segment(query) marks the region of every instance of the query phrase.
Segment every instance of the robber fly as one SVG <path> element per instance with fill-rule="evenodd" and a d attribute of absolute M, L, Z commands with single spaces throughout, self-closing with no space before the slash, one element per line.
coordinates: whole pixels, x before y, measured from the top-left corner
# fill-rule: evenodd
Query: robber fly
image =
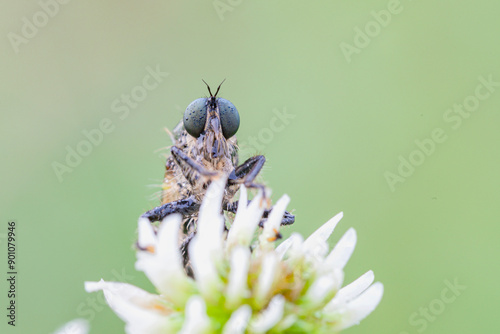
<path fill-rule="evenodd" d="M 199 209 L 207 188 L 213 178 L 217 177 L 222 173 L 228 177 L 224 193 L 222 207 L 224 211 L 235 213 L 238 206 L 238 201 L 231 201 L 242 183 L 248 188 L 259 188 L 265 193 L 264 186 L 253 182 L 265 163 L 265 156 L 257 155 L 248 159 L 242 164 L 238 166 L 238 153 L 237 140 L 235 135 L 239 127 L 240 119 L 237 109 L 230 101 L 217 97 L 222 82 L 213 95 L 207 83 L 203 81 L 207 86 L 210 96 L 197 99 L 190 103 L 185 111 L 183 119 L 174 130 L 172 135 L 175 142 L 171 149 L 171 154 L 166 161 L 166 170 L 162 186 L 161 205 L 144 213 L 142 217 L 148 218 L 151 222 L 160 221 L 169 214 L 180 213 L 183 217 L 180 245 L 186 271 L 189 261 L 187 247 L 196 232 L 197 217 Z M 286 211 L 282 220 L 282 225 L 288 225 L 294 223 L 295 216 Z M 261 227 L 272 209 L 265 211 L 260 223 Z"/>

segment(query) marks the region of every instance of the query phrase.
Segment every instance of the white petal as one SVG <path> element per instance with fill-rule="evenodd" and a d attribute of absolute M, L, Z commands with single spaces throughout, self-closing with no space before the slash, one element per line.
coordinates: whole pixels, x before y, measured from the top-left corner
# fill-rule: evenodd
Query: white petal
<path fill-rule="evenodd" d="M 373 283 L 374 279 L 374 273 L 370 270 L 348 285 L 339 290 L 335 296 L 324 308 L 325 312 L 333 312 L 343 307 L 348 302 L 352 300 L 358 296 L 364 291 Z"/>
<path fill-rule="evenodd" d="M 199 211 L 201 215 L 206 215 L 208 219 L 208 217 L 216 217 L 220 216 L 223 194 L 224 196 L 225 186 L 228 178 L 223 176 L 219 176 L 214 178 L 207 190 L 204 197 Z"/>
<path fill-rule="evenodd" d="M 216 302 L 220 296 L 218 292 L 224 286 L 218 273 L 214 258 L 213 253 L 206 249 L 204 243 L 195 237 L 189 244 L 189 250 L 190 259 L 194 274 L 196 283 L 202 295 L 208 300 L 212 302 Z"/>
<path fill-rule="evenodd" d="M 202 298 L 198 296 L 195 296 L 190 298 L 187 304 L 186 309 L 186 317 L 182 328 L 179 334 L 195 334 L 208 332 L 210 329 L 210 322 L 208 317 L 206 313 L 206 307 L 205 303 Z"/>
<path fill-rule="evenodd" d="M 265 333 L 273 327 L 283 318 L 285 302 L 285 298 L 280 295 L 276 295 L 270 302 L 267 308 L 263 311 L 254 319 L 252 319 L 250 326 L 252 332 L 259 333 Z"/>
<path fill-rule="evenodd" d="M 255 231 L 262 217 L 265 207 L 262 198 L 262 193 L 260 190 L 248 206 L 241 206 L 241 199 L 240 199 L 237 212 L 227 237 L 227 246 L 231 247 L 235 245 L 249 246 L 252 240 Z"/>
<path fill-rule="evenodd" d="M 240 188 L 240 194 L 238 202 L 238 209 L 241 208 L 244 210 L 247 208 L 248 204 L 248 193 L 246 187 L 243 185 L 241 185 Z"/>
<path fill-rule="evenodd" d="M 156 253 L 163 267 L 168 267 L 168 271 L 175 274 L 185 276 L 180 251 L 178 245 L 178 238 L 179 230 L 182 219 L 181 215 L 169 215 L 161 223 L 158 233 L 158 245 Z"/>
<path fill-rule="evenodd" d="M 268 295 L 270 291 L 273 286 L 276 279 L 276 273 L 278 269 L 278 258 L 274 252 L 270 252 L 263 255 L 263 257 L 260 274 L 259 275 L 257 284 L 255 288 L 255 292 L 254 297 L 258 304 L 264 304 L 268 299 Z"/>
<path fill-rule="evenodd" d="M 181 257 L 178 244 L 178 236 L 180 224 L 182 219 L 180 215 L 169 215 L 164 219 L 160 225 L 157 236 L 156 248 L 153 253 L 146 251 L 139 251 L 137 254 L 136 269 L 144 272 L 155 286 L 166 299 L 183 305 L 187 300 L 191 286 L 183 268 Z"/>
<path fill-rule="evenodd" d="M 224 218 L 221 212 L 222 200 L 225 188 L 226 181 L 226 177 L 220 177 L 212 182 L 208 188 L 200 208 L 198 221 L 196 238 L 203 242 L 206 251 L 211 251 L 220 249 L 222 246 L 222 237 L 224 226 Z"/>
<path fill-rule="evenodd" d="M 92 292 L 102 290 L 108 304 L 119 317 L 126 322 L 128 327 L 133 327 L 149 333 L 161 333 L 172 329 L 170 326 L 166 317 L 167 311 L 158 296 L 149 293 L 130 284 L 115 282 L 106 282 L 102 280 L 98 282 L 85 282 L 85 291 Z"/>
<path fill-rule="evenodd" d="M 292 233 L 289 238 L 285 239 L 275 250 L 280 260 L 282 259 L 287 252 L 291 249 L 300 249 L 303 242 L 303 239 L 301 235 L 297 233 Z"/>
<path fill-rule="evenodd" d="M 283 195 L 274 206 L 266 222 L 265 222 L 263 231 L 259 237 L 259 243 L 260 247 L 264 247 L 266 244 L 273 243 L 276 237 L 276 232 L 278 232 L 280 228 L 281 222 L 287 206 L 290 201 L 289 196 Z"/>
<path fill-rule="evenodd" d="M 332 271 L 327 274 L 319 276 L 311 285 L 306 292 L 306 297 L 315 305 L 321 305 L 330 294 L 330 299 L 333 293 L 341 283 L 342 278 L 343 280 L 343 275 L 342 271 L 338 270 L 336 271 Z"/>
<path fill-rule="evenodd" d="M 208 300 L 214 301 L 220 297 L 217 292 L 222 288 L 222 282 L 217 271 L 217 265 L 221 260 L 223 256 L 223 246 L 222 237 L 224 225 L 224 219 L 221 214 L 222 198 L 226 182 L 226 178 L 221 177 L 212 182 L 208 189 L 202 204 L 197 225 L 197 233 L 190 243 L 188 250 L 192 267 L 198 286 L 204 297 Z"/>
<path fill-rule="evenodd" d="M 241 246 L 239 246 L 233 250 L 231 254 L 230 265 L 230 270 L 226 292 L 226 308 L 231 309 L 238 305 L 242 299 L 248 297 L 250 292 L 247 285 L 247 279 L 251 254 L 249 248 Z"/>
<path fill-rule="evenodd" d="M 76 319 L 67 323 L 60 328 L 54 333 L 57 334 L 85 334 L 89 332 L 89 324 L 87 320 L 83 319 Z"/>
<path fill-rule="evenodd" d="M 157 239 L 153 229 L 153 226 L 149 220 L 150 219 L 144 218 L 140 218 L 138 222 L 138 243 L 139 247 L 144 248 L 148 247 L 149 246 L 156 246 Z"/>
<path fill-rule="evenodd" d="M 357 241 L 356 231 L 351 227 L 343 236 L 339 241 L 334 248 L 326 258 L 324 263 L 327 268 L 339 268 L 343 269 L 347 263 L 353 252 Z"/>
<path fill-rule="evenodd" d="M 224 334 L 243 334 L 248 325 L 252 312 L 250 305 L 243 305 L 231 314 L 230 318 L 225 325 L 222 332 Z"/>
<path fill-rule="evenodd" d="M 341 212 L 332 218 L 318 229 L 309 237 L 305 240 L 303 246 L 304 252 L 309 254 L 318 259 L 322 259 L 328 250 L 327 240 L 340 220 L 342 219 L 343 213 Z"/>
<path fill-rule="evenodd" d="M 341 320 L 334 328 L 336 330 L 341 330 L 352 326 L 357 324 L 372 312 L 376 308 L 380 301 L 382 297 L 383 293 L 383 287 L 382 283 L 378 282 L 371 286 L 359 296 L 347 304 L 344 309 L 339 312 Z"/>

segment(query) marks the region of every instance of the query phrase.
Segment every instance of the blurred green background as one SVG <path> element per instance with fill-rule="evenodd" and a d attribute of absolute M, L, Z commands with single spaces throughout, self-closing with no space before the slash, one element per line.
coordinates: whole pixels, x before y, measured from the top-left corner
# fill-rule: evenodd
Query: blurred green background
<path fill-rule="evenodd" d="M 63 323 L 79 316 L 90 320 L 93 333 L 122 333 L 124 324 L 103 304 L 98 294 L 88 295 L 83 288 L 84 280 L 124 280 L 152 291 L 153 287 L 141 273 L 134 270 L 137 216 L 158 203 L 150 199 L 163 176 L 164 159 L 158 149 L 171 144 L 163 128 L 175 126 L 189 102 L 207 94 L 202 78 L 214 86 L 226 78 L 220 94 L 234 103 L 241 114 L 239 141 L 247 144 L 245 154 L 263 153 L 268 158 L 262 179 L 273 189 L 273 200 L 287 192 L 298 220 L 284 232 L 299 231 L 306 236 L 340 210 L 346 214 L 331 240 L 332 246 L 350 226 L 358 231 L 358 246 L 346 269 L 346 284 L 371 268 L 386 287 L 383 301 L 373 314 L 346 333 L 499 333 L 498 317 L 500 293 L 497 287 L 499 244 L 499 169 L 500 45 L 500 3 L 492 1 L 471 2 L 391 0 L 307 2 L 273 1 L 73 1 L 65 3 L 5 1 L 0 14 L 1 37 L 0 126 L 2 165 L 0 203 L 1 269 L 6 272 L 5 236 L 8 218 L 18 221 L 18 325 L 11 329 L 2 313 L 1 333 L 50 333 Z M 79 163 L 56 176 L 54 162 L 66 165 L 67 149 L 87 152 Z M 85 133 L 99 128 L 103 119 L 108 133 L 87 148 Z M 162 72 L 154 89 L 143 90 L 143 78 L 154 70 Z M 451 303 L 442 290 L 455 282 L 464 287 Z M 1 306 L 5 314 L 7 286 L 4 278 L 0 284 Z M 441 128 L 445 142 L 430 144 L 431 133 Z M 138 98 L 126 107 L 121 96 L 133 93 Z M 448 110 L 464 102 L 472 112 Z M 427 156 L 420 152 L 415 140 L 426 144 Z M 417 167 L 400 166 L 402 159 L 413 162 Z M 277 113 L 289 117 L 276 122 Z M 493 82 L 486 86 L 478 78 Z"/>

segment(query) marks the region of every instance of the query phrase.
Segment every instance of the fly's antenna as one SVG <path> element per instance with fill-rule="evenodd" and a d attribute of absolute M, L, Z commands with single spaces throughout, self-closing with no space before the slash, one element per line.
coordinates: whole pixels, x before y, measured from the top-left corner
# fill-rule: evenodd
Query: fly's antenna
<path fill-rule="evenodd" d="M 216 92 L 214 96 L 215 97 L 216 97 L 222 84 L 223 84 L 226 79 L 227 78 L 225 78 L 218 87 Z"/>
<path fill-rule="evenodd" d="M 206 85 L 208 89 L 210 96 L 215 96 L 213 95 L 212 94 L 210 88 L 210 86 L 205 82 L 206 81 L 202 79 L 202 80 Z"/>

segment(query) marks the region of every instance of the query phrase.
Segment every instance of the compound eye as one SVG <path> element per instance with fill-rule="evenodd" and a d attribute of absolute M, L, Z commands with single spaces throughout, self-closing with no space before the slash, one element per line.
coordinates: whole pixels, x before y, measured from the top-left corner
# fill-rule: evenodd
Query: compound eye
<path fill-rule="evenodd" d="M 221 121 L 222 131 L 225 138 L 228 139 L 234 135 L 235 135 L 239 127 L 240 121 L 239 113 L 236 108 L 231 102 L 227 100 L 222 98 L 217 99 L 219 110 L 220 119 Z"/>
<path fill-rule="evenodd" d="M 184 127 L 188 133 L 192 136 L 196 138 L 203 132 L 205 126 L 207 115 L 207 98 L 199 98 L 190 103 L 186 109 L 184 113 L 183 121 Z"/>

